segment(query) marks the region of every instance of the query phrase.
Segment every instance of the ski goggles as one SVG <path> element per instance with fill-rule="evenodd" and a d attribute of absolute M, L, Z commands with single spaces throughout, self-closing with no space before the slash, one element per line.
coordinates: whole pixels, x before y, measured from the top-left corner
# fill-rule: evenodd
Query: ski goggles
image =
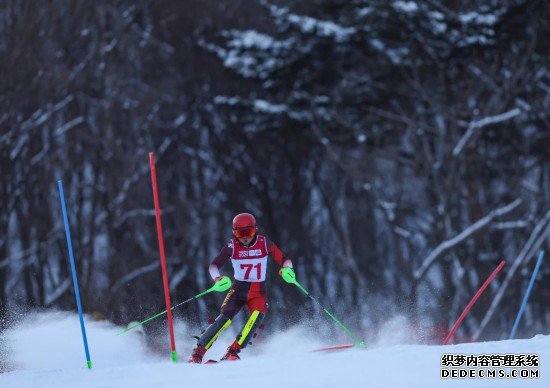
<path fill-rule="evenodd" d="M 243 228 L 233 229 L 233 233 L 235 237 L 240 238 L 249 238 L 253 237 L 256 233 L 256 227 L 245 227 Z"/>

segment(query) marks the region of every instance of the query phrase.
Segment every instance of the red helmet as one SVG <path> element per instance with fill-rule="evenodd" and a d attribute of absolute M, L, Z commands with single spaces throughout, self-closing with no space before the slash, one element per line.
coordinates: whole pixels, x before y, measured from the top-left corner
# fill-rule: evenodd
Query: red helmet
<path fill-rule="evenodd" d="M 249 213 L 241 213 L 234 217 L 232 225 L 233 225 L 233 233 L 237 238 L 254 237 L 257 231 L 256 221 L 254 216 Z"/>

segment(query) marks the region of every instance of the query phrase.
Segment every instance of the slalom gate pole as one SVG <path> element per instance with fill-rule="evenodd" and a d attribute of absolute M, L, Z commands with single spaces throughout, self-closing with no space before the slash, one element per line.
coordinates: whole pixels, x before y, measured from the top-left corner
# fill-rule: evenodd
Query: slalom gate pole
<path fill-rule="evenodd" d="M 504 266 L 507 262 L 503 259 L 500 264 L 493 271 L 465 308 L 457 320 L 444 340 L 442 345 L 447 345 L 450 340 L 460 325 L 462 321 L 475 303 L 487 287 L 492 281 Z"/>
<path fill-rule="evenodd" d="M 537 274 L 543 259 L 544 255 L 544 251 L 541 251 L 538 258 L 536 265 L 531 277 L 527 290 L 525 294 L 519 311 L 513 326 L 509 339 L 514 339 L 521 319 L 523 315 L 527 302 L 536 279 Z"/>
<path fill-rule="evenodd" d="M 173 324 L 172 311 L 170 298 L 169 285 L 167 273 L 162 228 L 162 224 L 160 214 L 160 207 L 156 174 L 154 153 L 150 151 L 149 156 L 154 201 L 156 218 L 156 223 L 161 265 L 165 300 L 171 348 L 171 356 L 173 361 L 177 363 L 177 357 Z"/>
<path fill-rule="evenodd" d="M 171 307 L 172 311 L 176 308 L 199 298 L 207 294 L 215 291 L 217 292 L 221 292 L 225 291 L 230 288 L 231 282 L 228 277 L 226 281 L 222 278 L 221 280 L 214 284 L 214 286 L 186 300 Z M 155 319 L 167 313 L 167 309 L 161 312 L 156 314 L 121 331 L 118 335 L 122 335 Z"/>
<path fill-rule="evenodd" d="M 289 281 L 298 287 L 302 292 L 319 305 L 324 312 L 340 326 L 354 341 L 353 346 L 356 346 L 364 348 L 366 347 L 365 342 L 352 332 L 346 327 L 329 311 L 319 302 L 319 300 L 314 297 L 294 278 Z"/>
<path fill-rule="evenodd" d="M 58 180 L 57 183 L 59 192 L 64 224 L 66 238 L 68 249 L 70 263 L 76 301 L 79 317 L 81 330 L 88 370 L 92 368 L 92 363 L 89 352 L 88 344 L 83 315 L 79 290 L 76 267 L 73 252 L 68 218 L 62 180 Z"/>

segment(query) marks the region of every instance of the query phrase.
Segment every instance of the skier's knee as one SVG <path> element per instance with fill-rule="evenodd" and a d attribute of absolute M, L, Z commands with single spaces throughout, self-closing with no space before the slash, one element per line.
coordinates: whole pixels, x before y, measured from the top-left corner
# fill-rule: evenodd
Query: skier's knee
<path fill-rule="evenodd" d="M 203 346 L 204 348 L 209 349 L 221 333 L 230 326 L 231 320 L 229 317 L 222 313 L 216 319 L 206 330 L 199 339 L 198 344 L 199 346 Z"/>
<path fill-rule="evenodd" d="M 237 337 L 237 341 L 239 345 L 243 348 L 247 346 L 255 335 L 258 328 L 262 323 L 265 317 L 265 313 L 261 312 L 258 310 L 254 310 L 251 314 L 249 318 L 241 332 Z"/>

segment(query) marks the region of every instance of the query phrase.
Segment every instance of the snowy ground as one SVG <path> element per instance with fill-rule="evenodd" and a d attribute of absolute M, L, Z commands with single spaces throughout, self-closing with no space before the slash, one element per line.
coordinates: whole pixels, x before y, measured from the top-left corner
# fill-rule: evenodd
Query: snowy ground
<path fill-rule="evenodd" d="M 308 340 L 307 328 L 297 328 L 274 335 L 255 349 L 247 348 L 242 360 L 211 365 L 192 365 L 181 362 L 177 364 L 170 362 L 168 353 L 164 359 L 149 355 L 137 335 L 117 336 L 119 329 L 107 323 L 86 322 L 93 366 L 92 370 L 86 369 L 77 316 L 58 313 L 43 313 L 34 316 L 5 333 L 2 360 L 10 365 L 12 371 L 0 374 L 0 387 L 191 387 L 195 388 L 219 386 L 244 388 L 293 387 L 463 387 L 550 387 L 550 336 L 539 335 L 532 339 L 443 346 L 410 345 L 371 345 L 368 350 L 354 349 L 328 353 L 313 353 L 311 349 L 335 343 L 322 343 Z M 483 354 L 527 353 L 540 355 L 540 379 L 467 379 L 453 380 L 440 378 L 440 361 L 442 353 Z M 207 354 L 216 358 L 221 356 L 230 339 L 225 337 Z M 181 360 L 187 358 L 191 343 L 178 337 L 178 344 L 187 342 L 189 346 L 178 349 Z"/>

